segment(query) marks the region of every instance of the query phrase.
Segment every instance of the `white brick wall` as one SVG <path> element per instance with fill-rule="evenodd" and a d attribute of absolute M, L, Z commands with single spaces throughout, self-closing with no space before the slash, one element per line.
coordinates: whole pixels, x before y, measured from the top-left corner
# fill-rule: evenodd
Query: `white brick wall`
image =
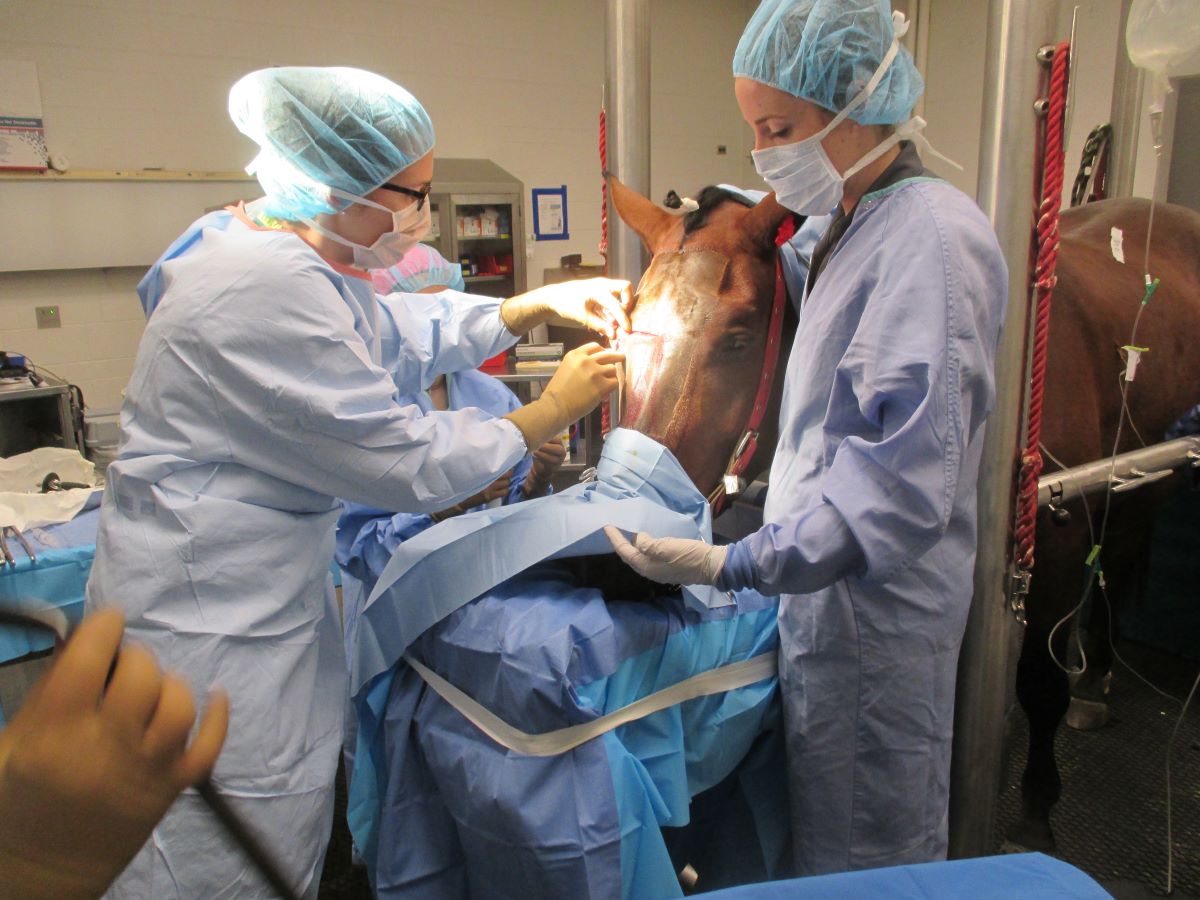
<path fill-rule="evenodd" d="M 145 323 L 134 289 L 143 272 L 132 269 L 98 269 L 55 272 L 0 273 L 0 349 L 18 352 L 82 388 L 89 408 L 119 407 L 121 394 L 131 372 L 134 355 Z M 37 330 L 34 307 L 57 304 L 63 324 L 61 328 Z"/>
<path fill-rule="evenodd" d="M 439 155 L 491 158 L 530 187 L 568 185 L 570 241 L 535 243 L 528 268 L 531 287 L 567 252 L 598 262 L 599 198 L 597 123 L 604 64 L 604 0 L 506 0 L 500 3 L 471 0 L 343 0 L 335 5 L 314 0 L 213 0 L 200 4 L 155 0 L 0 0 L 0 57 L 37 61 L 49 147 L 79 169 L 162 168 L 239 169 L 253 156 L 253 145 L 230 124 L 225 106 L 229 86 L 246 71 L 273 64 L 350 65 L 378 71 L 406 86 L 424 102 L 436 124 Z M 733 100 L 729 66 L 736 40 L 755 5 L 754 0 L 655 0 L 651 7 L 653 48 L 652 195 L 659 200 L 669 187 L 688 195 L 708 183 L 726 180 L 760 186 L 748 159 L 748 134 Z M 132 366 L 143 318 L 133 290 L 142 272 L 130 268 L 63 272 L 0 273 L 0 349 L 18 350 L 81 385 L 91 406 L 116 406 Z M 37 331 L 34 306 L 59 304 L 64 328 Z M 728 155 L 717 156 L 716 144 L 726 144 Z"/>

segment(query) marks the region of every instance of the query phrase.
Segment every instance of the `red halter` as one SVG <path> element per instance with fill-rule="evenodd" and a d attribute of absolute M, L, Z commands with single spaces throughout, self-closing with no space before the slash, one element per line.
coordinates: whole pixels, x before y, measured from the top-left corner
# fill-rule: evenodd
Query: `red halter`
<path fill-rule="evenodd" d="M 714 519 L 723 510 L 728 496 L 740 492 L 742 477 L 756 452 L 759 430 L 770 395 L 780 354 L 782 329 L 787 295 L 780 257 L 776 252 L 775 292 L 768 329 L 762 369 L 756 395 L 747 424 L 732 453 L 728 464 L 721 480 L 708 498 Z M 795 235 L 795 218 L 789 215 L 779 227 L 775 241 L 776 247 L 780 247 Z"/>

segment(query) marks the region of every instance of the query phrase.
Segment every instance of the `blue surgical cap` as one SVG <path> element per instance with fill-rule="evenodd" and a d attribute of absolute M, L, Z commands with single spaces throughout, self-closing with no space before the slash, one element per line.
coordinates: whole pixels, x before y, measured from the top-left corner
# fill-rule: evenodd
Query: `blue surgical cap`
<path fill-rule="evenodd" d="M 389 268 L 371 270 L 372 281 L 377 292 L 386 294 L 398 291 L 416 293 L 433 286 L 446 287 L 459 291 L 465 291 L 466 287 L 460 264 L 447 261 L 435 248 L 420 242 L 406 253 L 400 263 Z"/>
<path fill-rule="evenodd" d="M 256 142 L 262 150 L 246 170 L 256 176 L 266 195 L 266 214 L 292 221 L 341 210 L 347 202 L 331 197 L 326 189 L 331 187 L 359 197 L 370 192 L 425 155 L 434 147 L 434 131 L 430 118 L 418 100 L 407 91 L 382 76 L 350 67 L 280 67 L 255 71 L 241 78 L 230 91 L 229 114 L 239 130 Z"/>
<path fill-rule="evenodd" d="M 749 78 L 838 113 L 862 91 L 886 55 L 895 37 L 890 6 L 887 0 L 764 0 L 747 24 L 736 49 L 732 66 L 734 76 Z M 908 119 L 925 86 L 909 52 L 902 46 L 874 93 L 848 117 L 863 125 L 897 124 Z"/>

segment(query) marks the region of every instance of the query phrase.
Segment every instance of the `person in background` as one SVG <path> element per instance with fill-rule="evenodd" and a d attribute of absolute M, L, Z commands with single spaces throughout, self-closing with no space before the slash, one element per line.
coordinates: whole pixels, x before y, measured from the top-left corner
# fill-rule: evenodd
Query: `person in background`
<path fill-rule="evenodd" d="M 520 460 L 515 467 L 475 495 L 459 503 L 430 513 L 392 513 L 374 506 L 346 502 L 337 527 L 337 562 L 350 577 L 350 583 L 343 581 L 343 611 L 348 624 L 355 605 L 350 598 L 365 600 L 398 544 L 442 520 L 501 500 L 504 504 L 548 494 L 551 480 L 565 459 L 566 449 L 556 435 Z M 512 391 L 496 378 L 477 369 L 467 369 L 437 376 L 427 389 L 402 398 L 401 402 L 419 407 L 423 412 L 478 408 L 498 417 L 505 415 L 522 405 Z M 437 294 L 447 290 L 462 291 L 466 288 L 459 264 L 448 262 L 435 248 L 419 243 L 396 266 L 371 271 L 373 283 L 380 294 L 403 293 Z"/>
<path fill-rule="evenodd" d="M 193 694 L 182 677 L 161 673 L 152 654 L 135 645 L 120 646 L 125 624 L 118 610 L 102 610 L 86 617 L 53 663 L 32 688 L 17 714 L 0 733 L 0 899 L 8 900 L 78 900 L 99 896 L 135 855 L 179 792 L 209 776 L 226 737 L 229 701 L 220 691 L 211 695 L 193 737 L 188 738 L 197 717 Z"/>
<path fill-rule="evenodd" d="M 924 87 L 886 0 L 767 0 L 756 8 L 732 60 L 736 100 L 755 137 L 754 164 L 782 205 L 803 216 L 834 215 L 813 251 L 806 283 L 789 283 L 792 297 L 802 297 L 799 327 L 790 353 L 762 529 L 737 543 L 721 546 L 607 530 L 618 554 L 642 574 L 665 583 L 705 583 L 781 595 L 779 667 L 797 875 L 934 861 L 947 853 L 948 792 L 957 661 L 971 600 L 976 546 L 976 493 L 985 421 L 994 399 L 994 361 L 1006 299 L 1007 270 L 990 224 L 969 198 L 925 169 L 917 152 L 923 120 L 909 116 Z"/>
<path fill-rule="evenodd" d="M 342 570 L 342 607 L 344 639 L 348 655 L 355 644 L 359 612 L 399 544 L 443 520 L 499 502 L 507 504 L 552 493 L 551 480 L 566 458 L 566 449 L 557 435 L 521 459 L 515 467 L 476 495 L 444 509 L 428 513 L 395 513 L 369 505 L 343 501 L 343 511 L 337 524 L 336 559 Z M 417 406 L 424 412 L 475 407 L 500 417 L 522 405 L 512 391 L 497 379 L 475 368 L 437 376 L 428 389 L 400 400 Z M 395 292 L 433 294 L 446 290 L 463 291 L 465 287 L 460 265 L 448 261 L 427 244 L 417 244 L 398 265 L 370 272 L 374 286 L 381 295 Z M 351 779 L 357 729 L 353 705 L 347 704 L 345 748 L 347 783 Z"/>
<path fill-rule="evenodd" d="M 315 896 L 331 827 L 335 773 L 349 688 L 330 570 L 339 498 L 415 513 L 438 511 L 475 495 L 612 392 L 619 355 L 591 343 L 568 356 L 539 400 L 498 417 L 476 408 L 425 413 L 399 399 L 420 392 L 440 374 L 472 368 L 541 323 L 574 324 L 610 334 L 628 326 L 629 283 L 605 279 L 550 286 L 504 300 L 447 292 L 437 296 L 376 295 L 367 270 L 397 264 L 427 231 L 435 131 L 423 107 L 410 93 L 379 75 L 350 68 L 279 67 L 253 72 L 234 84 L 228 101 L 231 119 L 260 149 L 250 167 L 266 193 L 262 199 L 203 216 L 172 244 L 138 286 L 148 319 L 122 409 L 120 453 L 109 470 L 86 606 L 119 605 L 127 617 L 127 632 L 202 691 L 221 684 L 232 700 L 229 734 L 211 783 L 282 863 L 298 895 Z M 265 895 L 268 889 L 224 836 L 198 796 L 184 792 L 110 890 L 113 897 L 186 898 Z"/>

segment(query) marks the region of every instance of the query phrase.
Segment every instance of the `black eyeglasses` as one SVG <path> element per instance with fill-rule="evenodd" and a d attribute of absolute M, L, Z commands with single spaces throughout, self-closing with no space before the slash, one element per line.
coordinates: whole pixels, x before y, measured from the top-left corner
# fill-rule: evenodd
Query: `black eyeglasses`
<path fill-rule="evenodd" d="M 417 189 L 396 185 L 388 183 L 384 183 L 379 187 L 415 198 L 417 201 L 417 209 L 422 210 L 428 196 L 432 189 L 432 184 L 428 183 Z"/>

